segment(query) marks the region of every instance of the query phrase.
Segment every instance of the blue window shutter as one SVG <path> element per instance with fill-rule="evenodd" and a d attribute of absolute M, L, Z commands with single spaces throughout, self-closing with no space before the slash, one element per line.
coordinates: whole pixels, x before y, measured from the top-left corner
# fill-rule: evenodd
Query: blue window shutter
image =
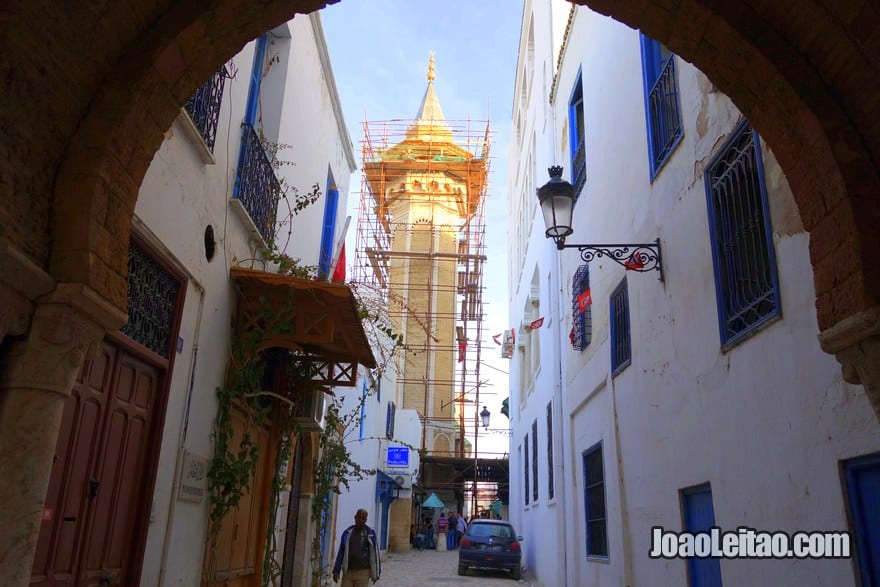
<path fill-rule="evenodd" d="M 233 191 L 233 198 L 239 198 L 241 187 L 241 177 L 242 167 L 246 157 L 246 147 L 249 127 L 254 128 L 259 101 L 262 72 L 268 38 L 265 34 L 257 39 L 251 74 L 245 113 L 242 125 L 242 138 Z"/>
<path fill-rule="evenodd" d="M 866 457 L 851 460 L 844 463 L 844 472 L 850 517 L 852 523 L 855 541 L 855 548 L 861 585 L 865 587 L 880 587 L 880 452 Z"/>
<path fill-rule="evenodd" d="M 338 203 L 339 193 L 337 189 L 328 188 L 325 204 L 321 242 L 319 261 L 319 269 L 321 277 L 329 275 L 330 267 L 332 260 Z"/>
<path fill-rule="evenodd" d="M 246 108 L 244 122 L 254 127 L 259 102 L 259 98 L 263 66 L 267 44 L 268 44 L 268 36 L 264 34 L 257 39 L 252 68 Z"/>
<path fill-rule="evenodd" d="M 581 71 L 579 69 L 569 102 L 569 130 L 571 183 L 575 186 L 575 196 L 578 197 L 585 183 L 586 177 L 585 148 L 585 120 L 582 77 Z"/>
<path fill-rule="evenodd" d="M 682 490 L 682 498 L 685 530 L 692 533 L 708 531 L 711 527 L 716 526 L 712 497 L 711 486 L 708 483 Z M 690 587 L 721 587 L 722 583 L 719 558 L 691 558 L 687 559 Z"/>
<path fill-rule="evenodd" d="M 680 141 L 683 134 L 673 54 L 659 42 L 641 34 L 640 36 L 646 121 L 646 127 L 651 181 L 655 177 Z"/>

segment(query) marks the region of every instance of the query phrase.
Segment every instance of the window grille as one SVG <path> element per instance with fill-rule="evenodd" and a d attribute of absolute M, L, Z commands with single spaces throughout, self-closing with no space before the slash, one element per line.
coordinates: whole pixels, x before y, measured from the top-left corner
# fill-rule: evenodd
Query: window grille
<path fill-rule="evenodd" d="M 524 496 L 525 505 L 529 505 L 530 501 L 530 486 L 529 463 L 529 444 L 528 435 L 525 435 L 523 443 L 524 467 L 523 466 L 525 487 Z"/>
<path fill-rule="evenodd" d="M 722 345 L 729 346 L 744 338 L 760 326 L 781 315 L 779 290 L 762 161 L 756 132 L 744 121 L 738 127 L 710 164 L 705 173 L 710 225 L 710 233 L 714 261 L 720 332 Z"/>
<path fill-rule="evenodd" d="M 627 283 L 625 278 L 617 287 L 611 295 L 611 349 L 612 375 L 616 375 L 631 363 L 630 322 Z"/>
<path fill-rule="evenodd" d="M 534 420 L 532 426 L 532 485 L 533 499 L 536 504 L 539 498 L 538 475 L 538 447 L 537 420 Z"/>
<path fill-rule="evenodd" d="M 643 35 L 641 39 L 642 45 L 643 74 L 645 90 L 645 101 L 651 173 L 652 180 L 659 171 L 683 135 L 674 55 L 660 43 Z"/>
<path fill-rule="evenodd" d="M 121 329 L 122 333 L 162 357 L 168 357 L 172 351 L 170 337 L 172 332 L 174 315 L 181 283 L 131 241 L 128 250 L 129 256 L 127 286 L 128 321 Z"/>
<path fill-rule="evenodd" d="M 585 513 L 586 517 L 586 550 L 588 556 L 608 557 L 606 509 L 604 486 L 604 478 L 602 446 L 600 442 L 595 448 L 583 452 Z"/>
<path fill-rule="evenodd" d="M 583 351 L 591 343 L 592 325 L 592 305 L 588 264 L 583 264 L 576 271 L 572 281 L 572 329 L 570 337 L 570 341 L 574 350 Z"/>

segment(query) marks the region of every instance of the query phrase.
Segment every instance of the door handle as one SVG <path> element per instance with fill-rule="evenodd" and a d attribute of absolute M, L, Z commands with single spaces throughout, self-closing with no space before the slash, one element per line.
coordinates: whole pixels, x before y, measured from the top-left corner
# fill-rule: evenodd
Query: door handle
<path fill-rule="evenodd" d="M 112 573 L 106 572 L 100 576 L 99 585 L 113 585 L 115 582 L 115 577 Z"/>
<path fill-rule="evenodd" d="M 89 497 L 92 498 L 97 497 L 100 483 L 97 479 L 91 479 L 89 483 Z"/>

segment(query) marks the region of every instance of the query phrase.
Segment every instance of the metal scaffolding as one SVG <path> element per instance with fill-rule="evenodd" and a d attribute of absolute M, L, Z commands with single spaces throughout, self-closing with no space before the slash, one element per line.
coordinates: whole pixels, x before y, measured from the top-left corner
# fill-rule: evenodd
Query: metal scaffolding
<path fill-rule="evenodd" d="M 353 273 L 355 282 L 374 291 L 387 313 L 393 329 L 404 335 L 405 350 L 398 366 L 398 395 L 403 407 L 417 409 L 423 423 L 422 448 L 434 456 L 472 458 L 470 442 L 465 441 L 465 431 L 480 408 L 480 390 L 487 383 L 480 378 L 481 344 L 483 333 L 483 269 L 485 262 L 485 206 L 489 175 L 490 131 L 489 120 L 446 121 L 396 119 L 363 123 L 362 172 Z M 479 432 L 474 424 L 474 440 Z"/>

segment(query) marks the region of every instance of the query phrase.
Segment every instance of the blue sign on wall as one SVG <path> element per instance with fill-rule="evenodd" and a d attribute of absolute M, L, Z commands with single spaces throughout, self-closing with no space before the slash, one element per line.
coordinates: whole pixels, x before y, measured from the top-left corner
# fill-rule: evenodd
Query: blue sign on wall
<path fill-rule="evenodd" d="M 387 449 L 387 466 L 392 467 L 409 467 L 409 449 L 406 447 L 401 447 L 389 446 Z"/>

